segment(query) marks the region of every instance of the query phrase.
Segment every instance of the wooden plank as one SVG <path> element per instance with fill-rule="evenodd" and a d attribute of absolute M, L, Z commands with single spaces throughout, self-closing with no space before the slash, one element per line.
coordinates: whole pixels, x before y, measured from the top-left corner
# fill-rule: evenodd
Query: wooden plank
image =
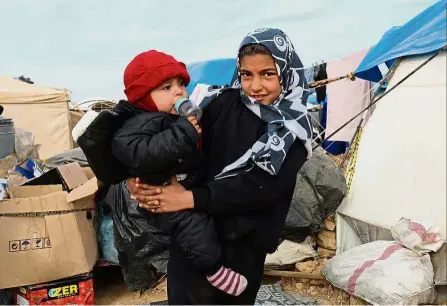
<path fill-rule="evenodd" d="M 318 280 L 325 280 L 325 277 L 320 273 L 318 273 L 318 274 L 294 271 L 290 271 L 272 270 L 264 270 L 264 275 L 275 276 L 283 277 L 300 278 Z"/>

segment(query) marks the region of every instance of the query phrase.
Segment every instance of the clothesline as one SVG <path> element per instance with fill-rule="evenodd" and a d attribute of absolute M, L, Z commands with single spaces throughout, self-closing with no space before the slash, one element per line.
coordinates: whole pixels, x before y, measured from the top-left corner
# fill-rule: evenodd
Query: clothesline
<path fill-rule="evenodd" d="M 379 97 L 372 102 L 365 108 L 349 120 L 330 135 L 325 138 L 324 141 L 329 139 L 354 120 L 368 110 L 383 98 L 415 73 L 443 51 L 443 49 L 441 49 L 432 55 L 425 61 L 417 67 L 393 86 L 385 91 L 384 94 Z M 385 77 L 380 80 L 371 90 L 367 92 L 368 95 L 371 91 L 379 86 L 381 86 L 383 82 L 387 79 L 394 70 L 390 69 Z M 317 145 L 312 149 L 314 150 L 322 144 L 321 143 Z M 397 67 L 396 63 L 393 67 Z M 318 135 L 319 137 L 324 131 Z M 366 96 L 365 95 L 362 99 Z"/>

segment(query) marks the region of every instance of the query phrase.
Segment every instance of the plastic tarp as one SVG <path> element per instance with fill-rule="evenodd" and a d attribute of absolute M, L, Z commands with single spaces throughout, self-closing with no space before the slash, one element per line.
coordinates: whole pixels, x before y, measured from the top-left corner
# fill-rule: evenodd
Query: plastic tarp
<path fill-rule="evenodd" d="M 188 96 L 192 93 L 197 84 L 202 84 L 222 86 L 231 85 L 236 79 L 236 58 L 223 58 L 221 59 L 216 59 L 188 64 L 187 69 L 191 77 L 191 83 L 187 86 Z M 313 66 L 305 69 L 305 76 L 308 82 L 312 82 L 314 77 L 314 71 Z M 310 89 L 310 95 L 315 94 L 315 88 Z M 313 103 L 312 99 L 307 102 Z M 316 103 L 316 97 L 314 99 Z"/>
<path fill-rule="evenodd" d="M 282 237 L 299 242 L 303 240 L 302 234 L 307 233 L 304 229 L 308 229 L 312 234 L 324 229 L 323 224 L 325 218 L 335 212 L 342 201 L 346 194 L 346 182 L 341 170 L 333 160 L 327 155 L 323 149 L 318 148 L 314 151 L 310 160 L 305 163 L 298 173 L 294 193 L 282 233 Z"/>
<path fill-rule="evenodd" d="M 385 63 L 389 67 L 391 62 L 398 58 L 406 56 L 426 54 L 440 49 L 446 46 L 447 38 L 446 5 L 446 0 L 442 0 L 437 2 L 412 19 L 402 26 L 393 28 L 386 32 L 376 46 L 373 47 L 360 64 L 355 72 L 356 77 L 376 82 L 382 80 L 382 75 L 378 66 Z"/>
<path fill-rule="evenodd" d="M 221 86 L 230 85 L 231 82 L 236 69 L 236 58 L 225 58 L 223 59 L 216 59 L 205 61 L 193 63 L 187 65 L 187 69 L 191 77 L 191 81 L 187 88 L 188 94 L 190 95 L 198 83 Z"/>
<path fill-rule="evenodd" d="M 443 51 L 384 98 L 378 105 L 363 132 L 359 147 L 355 169 L 350 191 L 337 211 L 337 255 L 357 245 L 371 241 L 391 239 L 389 230 L 401 217 L 412 218 L 427 228 L 436 225 L 441 229 L 440 236 L 446 241 L 446 195 L 445 191 L 446 181 L 446 77 L 445 70 L 447 53 Z M 428 55 L 403 58 L 390 81 L 389 87 L 393 86 L 427 59 Z M 447 284 L 446 273 L 446 252 L 445 248 L 432 255 L 443 260 L 433 259 L 435 271 L 435 280 L 437 284 Z M 422 111 L 421 101 L 426 101 L 426 96 L 430 96 L 430 106 L 437 111 L 426 114 Z M 396 117 L 404 109 L 405 115 Z"/>
<path fill-rule="evenodd" d="M 143 289 L 152 288 L 157 281 L 159 275 L 167 273 L 167 260 L 169 256 L 168 248 L 169 246 L 169 236 L 165 235 L 155 227 L 155 223 L 153 215 L 147 213 L 138 206 L 138 202 L 131 199 L 128 191 L 123 182 L 110 187 L 103 204 L 111 206 L 115 239 L 113 243 L 118 255 L 118 258 L 126 284 L 129 290 L 133 291 Z M 101 239 L 103 245 L 107 250 L 107 254 L 112 254 L 116 259 L 115 251 L 109 238 L 105 240 Z"/>

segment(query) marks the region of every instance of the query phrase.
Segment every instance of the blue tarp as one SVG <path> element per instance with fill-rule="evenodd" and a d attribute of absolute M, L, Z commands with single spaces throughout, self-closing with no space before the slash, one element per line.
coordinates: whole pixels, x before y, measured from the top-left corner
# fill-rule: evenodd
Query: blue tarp
<path fill-rule="evenodd" d="M 402 26 L 398 27 L 394 27 L 384 34 L 379 42 L 369 52 L 365 57 L 355 72 L 356 77 L 376 82 L 382 80 L 382 74 L 377 66 L 386 63 L 388 67 L 395 59 L 406 56 L 424 54 L 436 51 L 446 46 L 447 41 L 446 0 L 441 0 L 431 6 Z"/>
<path fill-rule="evenodd" d="M 225 58 L 223 59 L 217 59 L 189 64 L 187 65 L 187 69 L 191 77 L 191 81 L 187 88 L 188 94 L 190 95 L 198 83 L 201 83 L 209 85 L 217 85 L 219 86 L 230 85 L 232 79 L 236 68 L 236 58 Z"/>
<path fill-rule="evenodd" d="M 191 81 L 187 88 L 188 95 L 190 95 L 198 83 L 221 86 L 230 85 L 235 77 L 236 67 L 236 59 L 232 58 L 225 58 L 221 59 L 216 59 L 188 64 L 187 69 L 191 77 Z M 311 67 L 306 69 L 305 74 L 308 82 L 313 81 L 313 67 Z M 316 89 L 310 89 L 310 94 L 314 94 Z"/>

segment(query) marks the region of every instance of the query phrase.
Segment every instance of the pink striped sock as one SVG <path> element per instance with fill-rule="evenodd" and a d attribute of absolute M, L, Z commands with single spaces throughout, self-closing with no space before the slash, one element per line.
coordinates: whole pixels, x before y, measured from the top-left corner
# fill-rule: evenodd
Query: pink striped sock
<path fill-rule="evenodd" d="M 246 278 L 242 275 L 229 269 L 222 266 L 216 273 L 210 276 L 207 276 L 207 280 L 209 281 L 212 286 L 229 294 L 235 296 L 239 296 L 246 288 L 248 283 Z"/>

